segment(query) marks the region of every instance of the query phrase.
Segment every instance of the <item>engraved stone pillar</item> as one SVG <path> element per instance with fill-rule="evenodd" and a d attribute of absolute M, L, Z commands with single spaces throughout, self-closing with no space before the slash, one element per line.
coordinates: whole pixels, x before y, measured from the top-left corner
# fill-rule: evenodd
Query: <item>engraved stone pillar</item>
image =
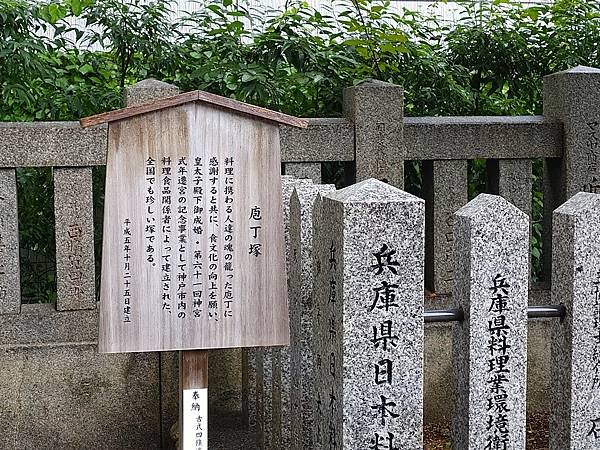
<path fill-rule="evenodd" d="M 367 178 L 372 177 L 385 181 L 399 188 L 403 188 L 404 184 L 403 110 L 403 90 L 401 86 L 379 81 L 367 81 L 344 90 L 344 115 L 354 123 L 355 129 L 355 146 L 356 180 L 361 181 Z"/>
<path fill-rule="evenodd" d="M 289 434 L 289 430 L 282 430 L 282 416 L 289 417 L 291 393 L 290 368 L 290 360 L 291 356 L 289 347 L 269 347 L 256 349 L 248 353 L 249 358 L 257 353 L 262 353 L 255 364 L 257 371 L 255 378 L 257 382 L 256 400 L 257 420 L 257 445 L 262 449 L 281 449 L 283 433 Z M 284 222 L 284 231 L 286 247 L 286 268 L 289 274 L 289 247 L 290 243 L 289 236 L 289 203 L 294 187 L 307 184 L 312 184 L 312 180 L 306 179 L 297 179 L 290 176 L 282 176 L 282 206 Z"/>
<path fill-rule="evenodd" d="M 19 314 L 21 307 L 20 275 L 17 196 L 15 169 L 0 169 L 0 284 L 0 314 Z"/>
<path fill-rule="evenodd" d="M 94 267 L 93 204 L 92 179 L 92 169 L 88 167 L 82 168 L 54 168 L 54 203 L 56 222 L 55 228 L 56 246 L 57 294 L 57 310 L 63 311 L 68 310 L 91 309 L 96 307 L 95 288 L 95 273 L 87 269 Z"/>
<path fill-rule="evenodd" d="M 370 179 L 323 197 L 319 223 L 319 237 L 315 239 L 316 266 L 315 279 L 315 306 L 317 318 L 317 351 L 321 358 L 315 362 L 315 449 L 335 449 L 400 448 L 404 450 L 423 449 L 423 391 L 424 201 L 376 179 Z"/>
<path fill-rule="evenodd" d="M 553 253 L 552 304 L 565 303 L 566 315 L 564 321 L 553 321 L 552 342 L 550 428 L 550 450 L 590 450 L 600 448 L 600 194 L 578 193 L 555 211 L 553 221 Z"/>
<path fill-rule="evenodd" d="M 453 298 L 457 306 L 464 310 L 464 322 L 454 325 L 454 363 L 457 385 L 453 433 L 453 448 L 457 450 L 497 448 L 525 450 L 526 375 L 527 355 L 527 331 L 529 220 L 523 212 L 499 196 L 481 194 L 456 213 L 455 236 L 455 269 Z"/>
<path fill-rule="evenodd" d="M 546 159 L 544 174 L 544 249 L 552 249 L 551 239 L 552 211 L 579 191 L 600 193 L 600 103 L 597 99 L 600 95 L 600 69 L 582 66 L 577 67 L 544 77 L 543 102 L 543 113 L 546 118 L 561 121 L 564 126 L 564 155 L 562 159 Z M 550 251 L 545 251 L 545 273 L 548 278 L 550 274 Z"/>
<path fill-rule="evenodd" d="M 312 439 L 313 419 L 312 397 L 314 393 L 313 372 L 313 353 L 314 343 L 312 314 L 313 308 L 313 239 L 312 220 L 314 203 L 318 194 L 324 195 L 335 191 L 334 185 L 302 185 L 295 189 L 290 201 L 290 258 L 289 281 L 291 359 L 291 404 L 290 413 L 282 423 L 282 428 L 291 430 L 291 449 L 313 449 Z"/>

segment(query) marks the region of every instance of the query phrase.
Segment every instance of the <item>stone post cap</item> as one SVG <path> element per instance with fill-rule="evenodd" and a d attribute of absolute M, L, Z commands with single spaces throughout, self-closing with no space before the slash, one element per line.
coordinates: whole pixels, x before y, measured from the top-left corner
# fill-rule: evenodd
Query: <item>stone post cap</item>
<path fill-rule="evenodd" d="M 141 81 L 125 89 L 125 102 L 127 106 L 131 106 L 135 105 L 159 98 L 172 96 L 178 94 L 180 91 L 177 86 L 154 79 L 150 78 Z"/>
<path fill-rule="evenodd" d="M 529 224 L 529 217 L 520 209 L 502 197 L 497 195 L 485 194 L 479 194 L 479 195 L 457 211 L 455 214 L 458 218 L 463 218 L 472 222 L 489 222 L 493 227 L 495 223 L 514 223 Z"/>
<path fill-rule="evenodd" d="M 556 209 L 553 214 L 554 216 L 559 215 L 564 215 L 578 217 L 580 218 L 592 214 L 597 216 L 600 209 L 600 194 L 583 192 L 579 192 L 572 197 Z"/>
<path fill-rule="evenodd" d="M 341 203 L 367 203 L 371 204 L 378 203 L 411 203 L 424 204 L 424 200 L 388 184 L 374 178 L 370 178 L 363 181 L 324 196 L 325 197 Z"/>
<path fill-rule="evenodd" d="M 348 87 L 347 89 L 362 89 L 371 88 L 402 89 L 404 88 L 400 85 L 375 79 L 366 79 L 357 83 L 356 85 Z"/>
<path fill-rule="evenodd" d="M 544 76 L 544 80 L 549 78 L 556 77 L 574 76 L 581 75 L 589 75 L 600 76 L 600 69 L 598 68 L 580 65 L 569 69 Z"/>

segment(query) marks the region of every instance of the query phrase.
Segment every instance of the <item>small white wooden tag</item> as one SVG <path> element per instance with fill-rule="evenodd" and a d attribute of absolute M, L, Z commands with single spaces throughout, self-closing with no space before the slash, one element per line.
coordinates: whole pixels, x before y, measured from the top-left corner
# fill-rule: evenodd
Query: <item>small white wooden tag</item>
<path fill-rule="evenodd" d="M 202 389 L 187 389 L 183 390 L 183 412 L 182 416 L 183 420 L 182 433 L 180 442 L 182 443 L 181 450 L 208 450 L 208 388 Z"/>

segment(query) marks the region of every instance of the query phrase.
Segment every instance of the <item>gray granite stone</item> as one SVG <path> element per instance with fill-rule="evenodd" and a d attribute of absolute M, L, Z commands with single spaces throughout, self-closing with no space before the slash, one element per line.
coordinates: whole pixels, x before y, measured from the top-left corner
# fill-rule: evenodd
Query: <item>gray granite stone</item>
<path fill-rule="evenodd" d="M 456 384 L 453 372 L 453 364 L 452 345 L 453 335 L 451 323 L 427 323 L 425 328 L 424 383 L 424 423 L 445 427 L 451 422 L 455 397 Z M 549 411 L 549 394 L 551 386 L 550 342 L 551 325 L 557 319 L 535 319 L 528 322 L 527 369 L 527 414 L 547 416 Z M 443 296 L 436 295 L 425 297 L 425 309 L 441 309 L 453 307 L 451 295 Z M 551 304 L 550 290 L 533 287 L 529 294 L 529 305 L 544 305 Z"/>
<path fill-rule="evenodd" d="M 335 185 L 307 185 L 296 187 L 290 201 L 290 258 L 289 281 L 291 369 L 291 401 L 290 413 L 282 425 L 290 430 L 290 441 L 289 446 L 293 449 L 312 449 L 313 412 L 312 399 L 314 391 L 313 376 L 313 322 L 312 318 L 313 306 L 313 274 L 312 265 L 313 261 L 312 222 L 313 205 L 318 194 L 324 195 L 335 191 Z"/>
<path fill-rule="evenodd" d="M 47 345 L 57 346 L 83 342 L 92 343 L 97 341 L 98 331 L 98 315 L 96 310 L 56 311 L 54 304 L 22 304 L 21 314 L 0 315 L 0 346 L 8 348 L 36 347 Z"/>
<path fill-rule="evenodd" d="M 96 307 L 95 286 L 95 272 L 94 255 L 92 169 L 88 168 L 54 168 L 54 200 L 55 222 L 57 290 L 57 299 L 56 306 L 58 310 L 92 309 Z"/>
<path fill-rule="evenodd" d="M 179 352 L 158 352 L 159 363 L 160 367 L 160 375 L 159 379 L 160 385 L 160 414 L 161 440 L 162 450 L 175 450 L 176 446 L 170 432 L 174 425 L 178 431 L 179 409 Z M 210 395 L 210 382 L 209 384 L 209 397 Z"/>
<path fill-rule="evenodd" d="M 178 87 L 164 82 L 153 79 L 145 79 L 125 89 L 124 100 L 127 106 L 133 106 L 160 98 L 172 96 L 178 94 L 180 91 Z"/>
<path fill-rule="evenodd" d="M 0 287 L 0 314 L 19 314 L 21 307 L 20 276 L 19 249 L 18 222 L 17 199 L 15 169 L 0 169 Z"/>
<path fill-rule="evenodd" d="M 296 163 L 293 162 L 289 163 L 284 163 L 284 170 L 286 175 L 290 175 L 296 178 L 301 179 L 308 179 L 315 183 L 321 183 L 321 163 Z"/>
<path fill-rule="evenodd" d="M 5 168 L 24 167 L 91 166 L 106 164 L 107 134 L 107 127 L 103 125 L 84 129 L 80 127 L 78 122 L 44 122 L 22 123 L 0 122 L 0 166 Z"/>
<path fill-rule="evenodd" d="M 354 123 L 355 130 L 355 146 L 356 180 L 360 181 L 372 177 L 380 179 L 400 188 L 404 187 L 404 163 L 405 147 L 403 141 L 403 87 L 379 81 L 366 81 L 355 86 L 345 89 L 343 103 L 345 116 Z"/>
<path fill-rule="evenodd" d="M 376 179 L 369 179 L 323 197 L 321 211 L 316 213 L 320 234 L 315 239 L 315 314 L 317 318 L 317 354 L 321 358 L 315 364 L 317 404 L 315 408 L 315 448 L 365 449 L 375 445 L 385 448 L 423 449 L 422 419 L 423 401 L 423 315 L 424 201 Z"/>
<path fill-rule="evenodd" d="M 290 126 L 280 125 L 281 161 L 286 162 L 354 161 L 354 124 L 346 119 L 338 118 L 312 118 L 308 119 L 309 125 L 305 130 Z"/>
<path fill-rule="evenodd" d="M 1 383 L 0 390 L 0 448 L 24 450 L 55 449 L 73 450 L 88 449 L 108 450 L 119 449 L 160 449 L 160 414 L 158 357 L 156 353 L 98 355 L 95 344 L 77 343 L 20 348 L 0 348 Z"/>
<path fill-rule="evenodd" d="M 517 207 L 531 218 L 532 202 L 532 159 L 498 159 L 487 161 L 488 175 L 488 183 L 490 186 L 490 193 L 496 194 L 501 196 Z"/>
<path fill-rule="evenodd" d="M 256 381 L 256 401 L 257 447 L 267 449 L 275 449 L 280 448 L 282 436 L 282 415 L 289 416 L 291 392 L 290 373 L 290 362 L 291 354 L 288 346 L 283 347 L 259 348 L 247 353 L 248 359 L 243 370 L 249 375 L 243 378 L 249 380 L 253 377 Z M 285 174 L 282 178 L 282 203 L 286 256 L 286 270 L 289 270 L 289 201 L 295 187 L 306 184 L 312 184 L 312 180 L 304 179 L 298 179 Z M 256 374 L 250 374 L 253 366 L 256 367 Z M 249 383 L 244 389 L 251 390 Z M 255 357 L 255 362 L 249 359 Z"/>
<path fill-rule="evenodd" d="M 255 348 L 242 348 L 242 384 L 241 388 L 242 400 L 242 418 L 243 422 L 249 431 L 256 431 L 256 420 L 257 416 L 256 403 L 256 387 L 257 383 L 256 376 L 257 371 L 256 362 Z"/>
<path fill-rule="evenodd" d="M 292 393 L 291 370 L 291 349 L 288 345 L 270 349 L 271 354 L 272 372 L 273 379 L 272 386 L 272 399 L 271 424 L 272 436 L 269 448 L 277 449 L 290 447 L 291 439 L 291 403 Z M 301 186 L 313 186 L 312 179 L 300 179 L 287 175 L 282 178 L 282 188 L 283 210 L 286 251 L 286 269 L 289 275 L 291 259 L 290 252 L 290 199 L 295 189 Z M 289 291 L 289 276 L 288 274 L 288 293 Z M 268 400 L 264 404 L 268 407 Z"/>
<path fill-rule="evenodd" d="M 325 247 L 329 234 L 322 226 L 323 206 L 323 200 L 321 195 L 317 194 L 313 207 L 312 227 L 313 247 L 312 257 L 313 269 L 313 283 L 312 296 L 313 300 L 312 317 L 313 338 L 312 349 L 313 354 L 312 371 L 313 392 L 310 398 L 313 414 L 312 444 L 315 449 L 323 449 L 325 440 L 324 433 L 324 416 L 322 392 L 325 387 L 325 380 L 322 375 L 323 365 L 323 346 L 319 344 L 324 333 L 322 307 L 319 303 L 324 303 L 324 299 L 320 298 L 318 294 L 326 282 L 326 274 L 322 273 L 321 266 L 322 255 L 318 251 Z"/>
<path fill-rule="evenodd" d="M 258 450 L 263 450 L 268 448 L 270 434 L 271 410 L 270 405 L 272 397 L 271 389 L 272 378 L 270 375 L 272 368 L 270 357 L 269 349 L 265 349 L 257 348 L 255 354 L 256 376 L 256 445 Z M 269 405 L 265 406 L 264 401 L 268 399 Z"/>
<path fill-rule="evenodd" d="M 562 125 L 559 121 L 541 116 L 507 116 L 503 117 L 493 116 L 459 116 L 455 117 L 404 117 L 404 140 L 407 160 L 431 160 L 491 158 L 526 158 L 561 157 L 563 145 L 562 140 Z"/>
<path fill-rule="evenodd" d="M 454 213 L 468 202 L 467 165 L 467 160 L 444 160 L 440 161 L 425 161 L 423 167 L 423 185 L 425 193 L 426 207 L 426 263 L 425 282 L 427 287 L 430 291 L 440 294 L 451 292 L 452 288 L 454 266 L 453 249 L 453 237 Z"/>
<path fill-rule="evenodd" d="M 484 449 L 491 441 L 506 442 L 506 449 L 525 450 L 528 285 L 529 219 L 523 212 L 499 196 L 481 194 L 457 212 L 454 235 L 456 264 L 453 295 L 456 306 L 463 309 L 466 320 L 454 326 L 454 363 L 457 386 L 453 430 L 453 448 L 457 450 Z"/>
<path fill-rule="evenodd" d="M 565 303 L 566 317 L 562 322 L 554 321 L 552 337 L 552 386 L 551 391 L 550 450 L 591 450 L 600 448 L 600 339 L 600 244 L 600 194 L 578 193 L 555 211 L 553 219 L 553 252 L 552 303 Z"/>
<path fill-rule="evenodd" d="M 546 118 L 562 122 L 564 131 L 563 144 L 563 152 L 558 159 L 544 160 L 544 234 L 543 248 L 552 249 L 552 212 L 560 205 L 578 192 L 582 191 L 600 193 L 600 104 L 597 99 L 600 88 L 600 69 L 580 66 L 568 70 L 546 76 L 543 81 L 543 113 Z M 545 251 L 544 264 L 545 279 L 549 281 L 552 272 L 550 251 Z"/>

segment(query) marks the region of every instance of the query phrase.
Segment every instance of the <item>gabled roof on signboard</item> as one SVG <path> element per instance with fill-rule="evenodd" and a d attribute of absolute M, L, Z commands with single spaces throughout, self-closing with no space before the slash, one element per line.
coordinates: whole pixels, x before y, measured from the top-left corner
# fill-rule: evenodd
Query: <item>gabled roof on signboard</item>
<path fill-rule="evenodd" d="M 288 115 L 242 102 L 203 91 L 197 90 L 155 100 L 147 102 L 137 105 L 99 114 L 80 119 L 80 125 L 84 128 L 91 126 L 117 121 L 135 116 L 152 112 L 192 102 L 199 102 L 246 115 L 259 119 L 292 126 L 300 128 L 305 128 L 309 125 L 307 120 Z"/>

